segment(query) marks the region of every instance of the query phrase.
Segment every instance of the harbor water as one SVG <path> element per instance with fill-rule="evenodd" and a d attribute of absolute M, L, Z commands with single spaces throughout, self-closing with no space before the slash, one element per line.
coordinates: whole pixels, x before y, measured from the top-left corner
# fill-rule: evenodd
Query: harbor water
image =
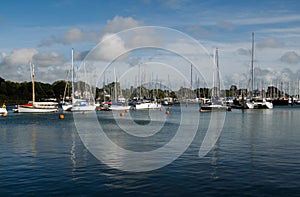
<path fill-rule="evenodd" d="M 270 110 L 242 110 L 234 109 L 230 112 L 226 112 L 225 120 L 221 134 L 215 145 L 205 157 L 199 157 L 199 150 L 210 120 L 211 113 L 192 112 L 184 115 L 191 118 L 197 115 L 200 120 L 198 129 L 195 136 L 185 152 L 171 163 L 163 167 L 153 170 L 141 172 L 130 172 L 111 167 L 115 164 L 107 165 L 90 153 L 77 132 L 72 113 L 64 113 L 64 119 L 59 119 L 59 113 L 41 114 L 21 114 L 9 112 L 8 117 L 0 117 L 0 196 L 271 196 L 300 196 L 300 107 L 294 106 L 278 107 L 274 108 Z M 148 111 L 131 111 L 123 116 L 113 116 L 112 112 L 104 111 L 97 111 L 96 115 L 106 134 L 113 141 L 124 148 L 139 151 L 150 151 L 161 147 L 173 138 L 180 124 L 180 108 L 175 106 L 170 108 L 170 114 L 166 115 L 164 111 L 158 111 L 154 113 L 162 113 L 165 120 L 161 131 L 149 137 L 140 137 L 140 140 L 133 140 L 117 126 L 117 119 L 123 119 L 130 115 L 138 124 L 146 126 L 150 124 Z M 141 158 L 138 162 L 142 162 L 146 158 Z"/>

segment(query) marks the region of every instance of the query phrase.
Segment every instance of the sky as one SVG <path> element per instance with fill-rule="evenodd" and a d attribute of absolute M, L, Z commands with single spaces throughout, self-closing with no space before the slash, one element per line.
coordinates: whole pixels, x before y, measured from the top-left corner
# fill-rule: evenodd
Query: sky
<path fill-rule="evenodd" d="M 75 59 L 79 60 L 96 47 L 99 42 L 112 35 L 131 28 L 146 26 L 156 26 L 168 28 L 182 33 L 197 41 L 203 47 L 211 58 L 215 52 L 218 47 L 220 72 L 225 88 L 229 88 L 233 84 L 241 88 L 249 86 L 251 51 L 251 33 L 255 32 L 254 66 L 255 70 L 255 85 L 259 87 L 283 84 L 290 89 L 295 89 L 299 86 L 300 72 L 300 0 L 259 0 L 247 1 L 233 0 L 229 1 L 213 0 L 139 0 L 125 1 L 117 0 L 105 1 L 91 0 L 87 1 L 79 0 L 32 0 L 22 1 L 13 0 L 2 2 L 0 8 L 0 76 L 6 80 L 19 82 L 30 81 L 29 61 L 36 65 L 36 80 L 41 82 L 52 83 L 58 80 L 65 80 L 71 59 L 71 49 L 74 48 Z M 157 56 L 162 56 L 163 52 L 153 50 L 151 55 L 145 58 L 143 50 L 129 53 L 119 58 L 118 64 L 124 68 L 117 71 L 123 73 L 134 65 L 142 64 L 149 61 Z M 127 49 L 126 41 L 121 35 L 99 52 L 104 62 L 106 57 Z M 140 43 L 159 43 L 168 40 L 159 33 L 151 31 L 144 31 L 141 35 L 135 37 Z M 161 69 L 157 66 L 156 70 L 165 73 L 164 84 L 173 83 L 183 87 L 183 80 L 173 79 L 173 74 L 166 69 Z M 177 37 L 169 40 L 169 44 L 181 48 L 188 47 L 186 43 L 182 43 Z M 179 62 L 178 57 L 174 59 L 168 55 L 168 64 L 175 64 Z M 188 64 L 182 62 L 183 70 L 189 70 Z M 138 77 L 131 76 L 132 81 L 137 83 Z M 199 82 L 197 76 L 194 76 L 193 83 Z M 153 78 L 157 78 L 158 74 L 151 72 Z M 144 68 L 143 72 L 150 72 L 150 68 Z M 114 77 L 106 77 L 106 80 L 114 80 Z M 124 83 L 129 83 L 130 77 Z M 177 72 L 183 72 L 179 68 Z"/>

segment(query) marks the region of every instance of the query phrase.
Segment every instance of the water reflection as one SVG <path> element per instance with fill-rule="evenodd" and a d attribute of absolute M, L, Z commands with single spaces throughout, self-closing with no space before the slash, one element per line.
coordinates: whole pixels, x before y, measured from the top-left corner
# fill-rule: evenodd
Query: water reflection
<path fill-rule="evenodd" d="M 76 158 L 76 141 L 75 136 L 75 132 L 74 130 L 71 134 L 72 143 L 70 151 L 70 159 L 72 163 L 72 172 L 75 172 L 77 167 Z"/>
<path fill-rule="evenodd" d="M 80 196 L 90 194 L 97 196 L 108 195 L 113 195 L 117 196 L 127 194 L 132 196 L 151 195 L 189 196 L 197 194 L 205 196 L 233 196 L 258 196 L 262 193 L 266 196 L 298 196 L 300 185 L 299 181 L 300 175 L 300 131 L 300 109 L 280 108 L 274 110 L 234 110 L 226 115 L 226 121 L 221 136 L 211 151 L 203 158 L 198 158 L 198 151 L 205 134 L 210 116 L 209 114 L 200 115 L 200 126 L 196 137 L 192 144 L 186 152 L 172 163 L 158 170 L 140 173 L 132 173 L 113 169 L 95 158 L 84 146 L 75 130 L 72 114 L 65 114 L 65 120 L 59 120 L 56 114 L 34 116 L 30 115 L 13 114 L 0 121 L 1 126 L 0 133 L 0 178 L 0 194 L 4 196 L 11 196 L 16 194 L 25 195 L 37 195 L 44 194 L 70 196 Z M 172 131 L 166 130 L 164 134 L 143 143 L 139 143 L 141 150 L 144 146 L 156 147 L 172 138 Z M 112 126 L 108 132 L 121 145 L 130 148 L 136 144 L 128 142 L 128 138 L 123 138 L 116 127 Z M 175 120 L 166 126 L 170 129 L 178 129 L 177 125 Z M 114 123 L 110 120 L 106 120 L 107 128 Z M 99 112 L 99 117 L 104 118 L 107 114 Z M 125 164 L 116 162 L 119 166 Z M 146 159 L 140 156 L 139 160 Z M 124 160 L 128 159 L 123 154 Z M 284 194 L 279 192 L 284 190 Z M 188 128 L 185 132 L 189 132 Z"/>
<path fill-rule="evenodd" d="M 37 155 L 36 144 L 36 129 L 35 125 L 32 126 L 31 139 L 31 149 L 32 149 L 31 151 L 33 156 L 36 156 Z"/>

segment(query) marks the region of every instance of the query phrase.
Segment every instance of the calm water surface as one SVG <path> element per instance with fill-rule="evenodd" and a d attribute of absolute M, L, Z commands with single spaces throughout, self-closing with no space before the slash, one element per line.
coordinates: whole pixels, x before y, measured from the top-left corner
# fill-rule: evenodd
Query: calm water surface
<path fill-rule="evenodd" d="M 200 114 L 200 125 L 196 136 L 186 152 L 172 163 L 162 168 L 153 171 L 137 173 L 120 171 L 107 166 L 93 156 L 85 147 L 76 131 L 72 113 L 65 113 L 65 119 L 58 119 L 58 113 L 50 114 L 17 114 L 11 113 L 6 117 L 0 117 L 0 196 L 142 196 L 283 196 L 300 196 L 300 107 L 279 107 L 272 110 L 235 110 L 227 113 L 225 123 L 220 137 L 213 149 L 203 158 L 198 158 L 198 152 L 210 119 L 210 114 Z M 178 107 L 173 107 L 162 131 L 146 139 L 134 140 L 119 129 L 113 117 L 111 112 L 97 112 L 97 116 L 107 135 L 116 143 L 128 149 L 152 150 L 160 147 L 174 136 L 180 123 L 180 111 Z M 131 116 L 137 119 L 137 123 L 143 125 L 149 124 L 149 119 L 147 111 L 131 111 Z M 196 115 L 191 112 L 190 116 Z"/>

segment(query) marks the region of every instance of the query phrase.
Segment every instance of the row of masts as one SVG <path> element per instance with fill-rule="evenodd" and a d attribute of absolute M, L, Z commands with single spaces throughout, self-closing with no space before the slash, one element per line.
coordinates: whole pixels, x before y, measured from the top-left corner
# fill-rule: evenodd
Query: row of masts
<path fill-rule="evenodd" d="M 221 85 L 219 71 L 219 54 L 218 48 L 216 48 L 215 53 L 214 62 L 215 60 L 215 68 L 213 76 L 213 82 L 212 95 L 215 97 L 220 97 L 221 95 Z M 248 94 L 250 95 L 247 95 L 251 97 L 255 96 L 254 93 L 258 91 L 254 89 L 254 47 L 254 32 L 252 32 L 251 62 L 250 73 L 251 77 L 250 82 L 251 82 Z M 139 87 L 138 96 L 141 97 L 142 93 L 142 79 L 147 77 L 144 73 L 144 77 L 142 77 L 141 70 L 141 66 L 139 63 L 138 70 L 138 76 L 136 81 L 136 87 Z M 194 84 L 193 77 L 193 66 L 191 63 L 190 68 L 190 90 L 193 90 L 193 82 Z M 71 67 L 72 83 L 74 80 L 74 75 L 73 54 L 73 48 L 72 50 L 72 69 Z M 114 68 L 114 72 L 115 90 L 117 89 L 117 78 L 116 73 Z M 117 95 L 115 94 L 119 91 L 114 91 L 114 96 L 116 99 Z M 169 74 L 168 77 L 168 86 L 170 83 L 169 78 Z M 72 95 L 74 95 L 74 89 L 72 88 Z M 104 81 L 103 86 L 105 85 L 105 75 L 104 77 Z M 197 77 L 197 83 L 199 84 L 199 80 Z M 159 83 L 155 83 L 155 89 L 156 87 L 157 89 L 156 85 Z M 194 88 L 196 89 L 200 88 L 199 87 L 199 85 L 197 85 L 198 88 Z M 285 92 L 282 90 L 282 86 L 281 88 L 281 92 Z M 262 92 L 265 88 L 261 88 Z M 121 92 L 120 89 L 119 92 Z M 125 85 L 126 87 L 126 82 Z M 72 86 L 73 87 L 74 83 Z M 299 95 L 299 90 L 298 93 Z"/>

